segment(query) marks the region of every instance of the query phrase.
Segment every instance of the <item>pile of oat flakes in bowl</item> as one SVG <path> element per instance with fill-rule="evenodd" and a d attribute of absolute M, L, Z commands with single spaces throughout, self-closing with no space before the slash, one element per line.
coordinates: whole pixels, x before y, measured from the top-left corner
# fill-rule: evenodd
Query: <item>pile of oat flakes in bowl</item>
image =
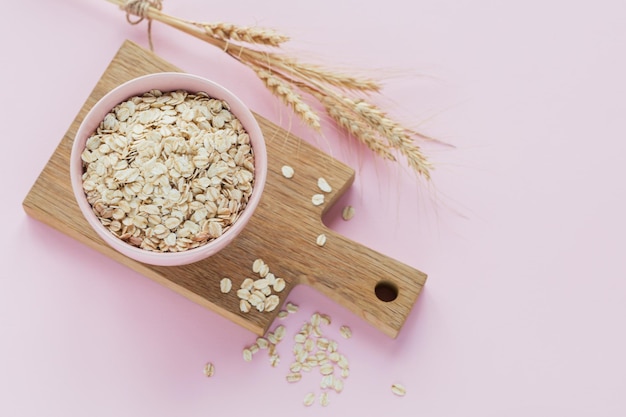
<path fill-rule="evenodd" d="M 179 252 L 199 247 L 221 236 L 236 222 L 247 205 L 254 187 L 255 177 L 254 154 L 248 133 L 225 101 L 213 98 L 204 93 L 192 93 L 182 90 L 167 92 L 152 90 L 147 93 L 131 97 L 114 107 L 103 119 L 93 134 L 87 138 L 81 157 L 83 167 L 82 188 L 95 215 L 106 228 L 121 240 L 133 246 L 153 252 Z"/>

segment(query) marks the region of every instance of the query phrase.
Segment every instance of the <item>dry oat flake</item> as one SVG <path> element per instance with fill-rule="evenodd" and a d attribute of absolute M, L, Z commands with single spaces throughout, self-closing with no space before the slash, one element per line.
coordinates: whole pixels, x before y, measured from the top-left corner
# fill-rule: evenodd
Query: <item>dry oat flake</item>
<path fill-rule="evenodd" d="M 391 385 L 391 391 L 397 396 L 402 397 L 406 395 L 406 389 L 403 384 L 397 383 L 395 383 Z"/>
<path fill-rule="evenodd" d="M 200 246 L 220 236 L 235 223 L 245 208 L 253 191 L 254 181 L 254 157 L 248 134 L 238 119 L 230 111 L 227 103 L 210 97 L 203 93 L 191 93 L 184 91 L 164 92 L 153 90 L 140 96 L 133 97 L 119 104 L 106 115 L 96 130 L 86 141 L 86 148 L 82 154 L 83 168 L 83 188 L 96 216 L 115 235 L 130 244 L 146 250 L 161 252 L 179 252 Z"/>
<path fill-rule="evenodd" d="M 283 165 L 281 169 L 282 174 L 284 177 L 289 179 L 293 177 L 295 173 L 295 169 L 290 166 L 287 165 Z"/>
<path fill-rule="evenodd" d="M 213 363 L 210 363 L 210 362 L 205 365 L 204 372 L 207 377 L 211 377 L 213 376 L 215 372 L 215 368 L 213 364 Z"/>

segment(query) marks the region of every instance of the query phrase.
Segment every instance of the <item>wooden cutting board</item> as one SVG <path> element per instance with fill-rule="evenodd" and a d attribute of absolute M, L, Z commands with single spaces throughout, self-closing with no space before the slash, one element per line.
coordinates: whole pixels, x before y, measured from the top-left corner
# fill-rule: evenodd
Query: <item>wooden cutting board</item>
<path fill-rule="evenodd" d="M 426 280 L 424 273 L 356 243 L 327 228 L 322 222 L 322 215 L 352 184 L 354 177 L 353 170 L 256 114 L 266 140 L 269 164 L 268 177 L 263 198 L 245 230 L 225 249 L 208 259 L 189 265 L 174 267 L 161 267 L 142 264 L 126 257 L 113 250 L 100 239 L 84 219 L 73 196 L 69 174 L 69 158 L 73 139 L 81 122 L 88 111 L 104 94 L 125 81 L 149 73 L 180 70 L 152 53 L 127 40 L 107 68 L 23 202 L 24 209 L 28 214 L 150 278 L 260 335 L 265 333 L 279 311 L 241 313 L 235 292 L 246 277 L 254 277 L 251 267 L 255 258 L 262 258 L 276 276 L 284 278 L 287 284 L 280 296 L 282 304 L 294 286 L 304 284 L 311 286 L 347 308 L 391 337 L 398 335 Z M 310 198 L 318 192 L 317 179 L 323 175 L 333 187 L 322 206 L 313 206 Z M 221 293 L 219 283 L 224 276 L 233 280 L 233 290 L 227 294 Z M 292 166 L 297 174 L 291 179 L 283 178 L 280 168 L 286 164 Z M 323 233 L 328 237 L 324 247 L 316 245 L 316 237 Z"/>

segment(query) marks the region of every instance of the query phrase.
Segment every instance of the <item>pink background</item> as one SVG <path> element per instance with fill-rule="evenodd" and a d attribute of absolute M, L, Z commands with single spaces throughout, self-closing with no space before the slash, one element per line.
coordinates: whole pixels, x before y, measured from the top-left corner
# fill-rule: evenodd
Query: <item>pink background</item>
<path fill-rule="evenodd" d="M 254 110 L 358 169 L 355 184 L 339 204 L 356 207 L 355 219 L 345 223 L 334 209 L 326 221 L 332 228 L 361 243 L 428 273 L 430 278 L 399 338 L 393 341 L 351 313 L 310 289 L 299 287 L 288 298 L 301 306 L 301 312 L 285 321 L 290 337 L 314 310 L 333 316 L 332 336 L 350 361 L 352 372 L 341 395 L 331 395 L 331 405 L 303 408 L 302 397 L 318 387 L 319 377 L 309 374 L 298 384 L 286 383 L 291 340 L 278 345 L 283 361 L 275 370 L 261 354 L 250 364 L 242 360 L 241 349 L 255 340 L 251 333 L 25 215 L 20 204 L 110 60 L 126 38 L 147 46 L 146 25 L 130 26 L 116 7 L 102 0 L 3 2 L 1 123 L 4 149 L 0 152 L 3 187 L 0 292 L 0 416 L 147 416 L 265 415 L 522 416 L 535 415 L 626 416 L 626 339 L 625 192 L 626 38 L 624 1 L 577 2 L 553 0 L 515 2 L 471 1 L 289 1 L 285 0 L 165 1 L 165 12 L 194 20 L 269 26 L 293 36 L 288 48 L 300 57 L 384 75 L 388 109 L 427 133 L 457 146 L 428 148 L 436 167 L 432 184 L 427 186 L 349 146 L 331 127 L 321 139 L 306 129 L 245 69 L 218 50 L 155 22 L 153 31 L 157 54 L 186 71 L 211 78 L 231 89 Z M 391 383 L 402 382 L 409 392 L 401 399 L 389 391 Z M 343 341 L 336 330 L 341 323 L 351 326 L 355 337 Z M 215 363 L 216 375 L 209 379 L 202 374 L 206 361 Z"/>

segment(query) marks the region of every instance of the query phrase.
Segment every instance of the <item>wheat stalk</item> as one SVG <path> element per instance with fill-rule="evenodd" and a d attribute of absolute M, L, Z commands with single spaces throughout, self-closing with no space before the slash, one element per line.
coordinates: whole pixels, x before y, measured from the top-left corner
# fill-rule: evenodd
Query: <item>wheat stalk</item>
<path fill-rule="evenodd" d="M 417 137 L 423 139 L 428 137 L 403 126 L 398 122 L 393 120 L 377 106 L 352 95 L 380 93 L 381 87 L 377 80 L 352 76 L 315 65 L 301 62 L 289 56 L 266 49 L 277 49 L 290 38 L 269 29 L 241 26 L 225 23 L 203 23 L 181 19 L 166 14 L 161 11 L 161 0 L 106 0 L 125 10 L 129 23 L 137 23 L 144 19 L 159 21 L 219 48 L 252 69 L 265 86 L 309 126 L 317 131 L 321 130 L 320 117 L 296 90 L 316 99 L 335 123 L 383 159 L 395 161 L 394 151 L 403 156 L 412 170 L 428 180 L 432 166 L 416 142 Z M 139 20 L 134 22 L 129 19 L 130 13 L 139 16 Z"/>
<path fill-rule="evenodd" d="M 313 111 L 309 105 L 305 103 L 301 96 L 293 90 L 291 86 L 281 78 L 266 70 L 257 66 L 251 65 L 260 79 L 264 82 L 266 86 L 271 92 L 282 100 L 286 104 L 291 107 L 298 116 L 309 126 L 314 129 L 319 131 L 321 128 L 319 116 Z"/>
<path fill-rule="evenodd" d="M 348 132 L 352 136 L 368 147 L 373 152 L 384 159 L 392 161 L 396 161 L 396 159 L 390 151 L 390 147 L 386 144 L 380 141 L 376 134 L 367 123 L 355 113 L 354 109 L 350 107 L 346 107 L 346 104 L 342 96 L 334 94 L 326 94 L 307 85 L 299 85 L 300 88 L 306 91 L 317 99 L 322 105 L 327 113 L 337 124 Z"/>
<path fill-rule="evenodd" d="M 376 106 L 363 100 L 353 100 L 345 96 L 343 99 L 348 107 L 354 108 L 354 111 L 362 117 L 371 128 L 377 131 L 380 135 L 388 140 L 389 145 L 397 149 L 401 154 L 405 156 L 410 167 L 420 174 L 429 179 L 432 166 L 415 141 L 414 137 L 416 133 L 402 126 L 401 124 L 387 116 L 388 115 Z"/>
<path fill-rule="evenodd" d="M 232 24 L 219 22 L 215 23 L 188 22 L 192 25 L 202 29 L 209 36 L 217 39 L 251 43 L 276 47 L 289 40 L 287 36 L 278 33 L 270 29 L 244 26 L 237 26 Z"/>
<path fill-rule="evenodd" d="M 307 78 L 336 87 L 342 90 L 368 92 L 380 92 L 381 88 L 380 83 L 375 80 L 367 78 L 361 78 L 333 71 L 317 65 L 300 62 L 292 58 L 280 56 L 284 68 L 292 74 L 297 77 L 306 79 Z"/>

